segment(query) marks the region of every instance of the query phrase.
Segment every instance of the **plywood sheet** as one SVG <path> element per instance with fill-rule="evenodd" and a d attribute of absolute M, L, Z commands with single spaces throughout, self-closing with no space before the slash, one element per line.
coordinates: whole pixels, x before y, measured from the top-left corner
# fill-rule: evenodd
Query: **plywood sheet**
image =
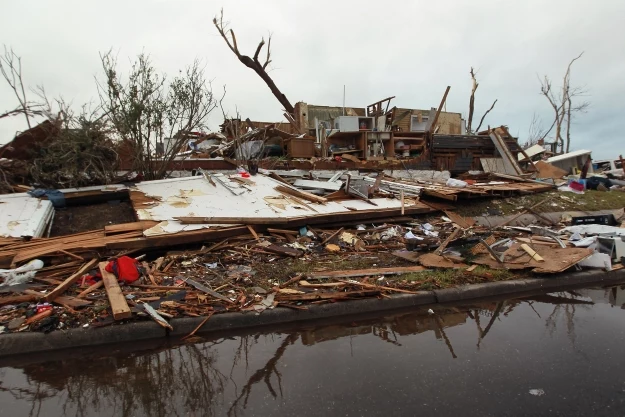
<path fill-rule="evenodd" d="M 500 263 L 494 259 L 488 254 L 481 255 L 474 259 L 472 263 L 488 266 L 495 269 L 526 269 L 533 268 L 532 271 L 538 273 L 554 273 L 561 272 L 571 267 L 594 254 L 594 249 L 582 248 L 553 248 L 535 244 L 534 249 L 545 261 L 536 261 L 520 247 L 520 243 L 514 243 L 505 253 L 504 264 Z"/>

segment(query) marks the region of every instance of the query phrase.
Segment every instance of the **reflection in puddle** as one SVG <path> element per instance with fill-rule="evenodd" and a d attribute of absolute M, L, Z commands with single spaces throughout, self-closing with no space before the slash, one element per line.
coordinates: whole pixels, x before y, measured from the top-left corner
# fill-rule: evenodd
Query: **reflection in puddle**
<path fill-rule="evenodd" d="M 577 344 L 576 316 L 582 314 L 591 315 L 598 304 L 608 304 L 620 308 L 625 304 L 625 287 L 604 289 L 590 289 L 485 303 L 440 307 L 430 313 L 425 309 L 380 318 L 328 325 L 303 325 L 295 330 L 223 338 L 147 352 L 94 357 L 77 356 L 48 362 L 0 368 L 0 412 L 11 410 L 13 415 L 46 416 L 58 415 L 79 416 L 102 415 L 129 416 L 143 415 L 150 416 L 185 415 L 198 416 L 259 414 L 257 407 L 272 400 L 285 407 L 291 403 L 289 391 L 304 378 L 312 383 L 332 385 L 333 381 L 315 381 L 315 376 L 332 356 L 340 356 L 344 362 L 332 372 L 348 372 L 357 366 L 360 373 L 374 360 L 380 361 L 395 356 L 407 355 L 420 347 L 428 346 L 428 354 L 440 361 L 462 361 L 469 356 L 479 358 L 484 347 L 500 346 L 503 340 L 521 332 L 541 332 L 554 339 L 557 331 L 562 331 L 572 347 Z M 384 382 L 388 376 L 375 374 L 366 376 Z M 296 372 L 307 365 L 305 375 Z M 511 320 L 517 320 L 514 326 L 509 324 Z"/>

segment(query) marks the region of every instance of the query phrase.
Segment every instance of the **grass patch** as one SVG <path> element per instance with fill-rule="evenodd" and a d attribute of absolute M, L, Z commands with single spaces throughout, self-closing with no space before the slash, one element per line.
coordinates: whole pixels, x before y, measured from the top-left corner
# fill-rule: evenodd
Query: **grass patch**
<path fill-rule="evenodd" d="M 534 209 L 538 212 L 585 211 L 593 211 L 619 209 L 625 207 L 625 192 L 613 191 L 606 192 L 602 191 L 589 190 L 582 194 L 578 194 L 567 192 L 552 191 L 548 192 L 500 199 L 488 199 L 472 200 L 455 205 L 455 211 L 460 215 L 474 217 L 488 213 L 488 209 L 495 209 L 500 211 L 503 215 L 516 214 L 525 207 L 531 207 L 547 198 L 551 199 Z"/>
<path fill-rule="evenodd" d="M 523 278 L 524 274 L 514 273 L 508 270 L 498 270 L 490 269 L 486 267 L 479 266 L 471 272 L 466 272 L 465 269 L 434 269 L 421 272 L 415 272 L 398 276 L 390 276 L 386 279 L 389 284 L 395 284 L 399 287 L 409 288 L 413 290 L 430 290 L 454 287 L 467 284 L 499 281 Z"/>

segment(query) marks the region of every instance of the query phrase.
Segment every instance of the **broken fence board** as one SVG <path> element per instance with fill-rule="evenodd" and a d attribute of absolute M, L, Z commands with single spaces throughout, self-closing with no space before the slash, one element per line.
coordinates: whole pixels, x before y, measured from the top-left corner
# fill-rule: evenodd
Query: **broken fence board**
<path fill-rule="evenodd" d="M 114 320 L 120 320 L 132 317 L 131 311 L 123 294 L 116 277 L 113 273 L 106 271 L 107 262 L 100 262 L 99 267 L 102 277 L 113 315 Z"/>

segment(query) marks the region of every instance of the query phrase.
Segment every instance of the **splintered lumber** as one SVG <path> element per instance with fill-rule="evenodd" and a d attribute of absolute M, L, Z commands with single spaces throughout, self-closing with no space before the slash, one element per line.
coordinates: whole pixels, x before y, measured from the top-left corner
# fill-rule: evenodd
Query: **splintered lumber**
<path fill-rule="evenodd" d="M 454 223 L 464 229 L 466 229 L 471 227 L 475 225 L 475 221 L 473 218 L 469 217 L 464 217 L 452 211 L 448 210 L 443 210 L 446 216 Z"/>
<path fill-rule="evenodd" d="M 162 327 L 173 331 L 173 327 L 152 307 L 148 304 L 144 302 L 143 307 L 146 313 L 158 324 Z"/>
<path fill-rule="evenodd" d="M 131 311 L 123 294 L 116 277 L 113 273 L 106 271 L 107 262 L 100 262 L 99 267 L 112 311 L 114 319 L 119 320 L 130 318 L 132 315 Z"/>
<path fill-rule="evenodd" d="M 76 298 L 82 298 L 99 288 L 100 288 L 104 285 L 103 282 L 104 281 L 98 281 L 98 282 L 90 286 L 86 289 L 80 293 L 78 294 Z"/>
<path fill-rule="evenodd" d="M 341 278 L 347 278 L 369 276 L 392 275 L 399 275 L 414 272 L 420 272 L 425 270 L 425 268 L 421 266 L 410 266 L 408 267 L 399 267 L 379 268 L 371 269 L 351 270 L 316 272 L 307 274 L 307 277 L 312 279 Z"/>
<path fill-rule="evenodd" d="M 187 335 L 182 338 L 182 340 L 184 340 L 193 336 L 199 331 L 210 318 L 213 314 L 213 312 L 210 312 L 205 318 L 194 330 Z"/>
<path fill-rule="evenodd" d="M 275 190 L 279 191 L 283 193 L 291 195 L 296 197 L 305 199 L 314 202 L 325 204 L 328 200 L 326 198 L 318 196 L 314 194 L 299 190 L 287 186 L 279 185 L 275 187 Z"/>
<path fill-rule="evenodd" d="M 0 306 L 2 306 L 12 304 L 17 304 L 25 302 L 32 302 L 37 301 L 38 297 L 34 295 L 16 295 L 18 296 L 14 296 L 4 297 L 0 298 Z"/>
<path fill-rule="evenodd" d="M 451 241 L 454 240 L 459 233 L 462 229 L 460 227 L 456 227 L 454 230 L 442 243 L 434 252 L 434 254 L 439 255 L 443 254 L 442 253 Z"/>
<path fill-rule="evenodd" d="M 411 294 L 417 294 L 418 292 L 383 286 L 378 286 L 373 284 L 363 283 L 353 280 L 338 280 L 341 282 L 347 284 L 351 284 L 361 286 L 365 288 L 377 289 L 397 292 Z"/>
<path fill-rule="evenodd" d="M 230 217 L 176 217 L 174 218 L 184 224 L 229 224 L 233 225 L 237 224 L 258 225 L 267 224 L 271 224 L 276 222 L 276 218 L 270 217 L 256 217 L 252 218 Z"/>
<path fill-rule="evenodd" d="M 308 301 L 330 299 L 349 299 L 362 297 L 375 296 L 380 294 L 380 290 L 365 290 L 361 291 L 341 292 L 318 292 L 303 294 L 285 294 L 277 293 L 275 299 L 281 301 Z"/>
<path fill-rule="evenodd" d="M 321 241 L 321 245 L 324 245 L 336 236 L 342 232 L 345 229 L 341 227 L 340 229 L 333 233 L 327 238 L 322 242 Z"/>
<path fill-rule="evenodd" d="M 90 301 L 84 300 L 69 296 L 61 296 L 56 296 L 52 302 L 61 305 L 65 307 L 83 307 L 87 305 L 91 305 L 93 303 Z M 22 291 L 26 294 L 31 295 L 35 297 L 39 300 L 45 299 L 45 295 L 37 291 L 29 289 Z"/>
<path fill-rule="evenodd" d="M 283 234 L 288 235 L 299 236 L 299 232 L 298 231 L 290 230 L 279 229 L 271 228 L 267 228 L 267 232 L 272 233 Z"/>
<path fill-rule="evenodd" d="M 216 292 L 197 282 L 187 277 L 182 277 L 181 279 L 185 282 L 199 290 L 204 292 L 212 296 L 228 303 L 233 304 L 234 302 L 228 298 Z"/>
<path fill-rule="evenodd" d="M 258 235 L 252 226 L 248 224 L 247 227 L 250 232 L 254 237 L 257 241 L 260 240 Z"/>
<path fill-rule="evenodd" d="M 62 294 L 81 277 L 88 271 L 97 265 L 98 262 L 98 258 L 93 258 L 88 262 L 81 267 L 78 271 L 69 277 L 44 297 L 45 301 L 51 302 L 56 298 Z"/>
<path fill-rule="evenodd" d="M 532 258 L 533 259 L 537 261 L 544 261 L 544 258 L 543 258 L 534 250 L 528 245 L 524 243 L 520 245 L 520 246 L 525 252 L 529 254 Z"/>
<path fill-rule="evenodd" d="M 112 225 L 106 225 L 104 228 L 105 234 L 107 235 L 137 231 L 142 231 L 153 227 L 160 222 L 148 220 L 143 220 L 137 222 L 127 223 Z"/>
<path fill-rule="evenodd" d="M 549 196 L 551 197 L 549 197 L 526 209 L 516 215 L 498 226 L 502 227 L 511 223 L 523 215 L 528 213 L 530 210 L 534 210 L 535 209 L 544 203 L 552 199 L 553 197 Z"/>
<path fill-rule="evenodd" d="M 294 248 L 282 246 L 272 244 L 265 246 L 261 246 L 263 250 L 273 253 L 285 256 L 295 257 L 299 257 L 302 255 L 302 251 Z"/>
<path fill-rule="evenodd" d="M 302 287 L 317 288 L 338 287 L 343 287 L 348 284 L 344 283 L 346 282 L 330 283 L 309 283 L 308 281 L 304 280 L 300 280 L 298 284 Z"/>

